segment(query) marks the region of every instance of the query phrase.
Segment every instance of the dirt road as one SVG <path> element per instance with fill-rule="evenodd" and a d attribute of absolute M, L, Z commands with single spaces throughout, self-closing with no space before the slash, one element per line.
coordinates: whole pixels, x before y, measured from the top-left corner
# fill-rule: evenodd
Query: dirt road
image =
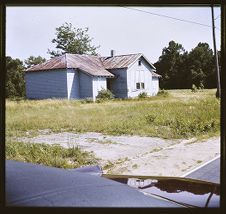
<path fill-rule="evenodd" d="M 37 137 L 32 137 L 16 138 L 17 141 L 36 143 L 59 144 L 64 147 L 78 146 L 85 151 L 94 152 L 96 157 L 100 158 L 99 165 L 103 168 L 105 173 L 142 175 L 179 176 L 213 158 L 220 154 L 220 137 L 215 137 L 201 141 L 194 138 L 187 140 L 182 139 L 178 140 L 168 140 L 152 137 L 128 136 L 114 136 L 104 135 L 100 133 L 91 133 L 77 134 L 65 132 L 59 133 L 52 133 L 47 130 L 42 130 Z"/>

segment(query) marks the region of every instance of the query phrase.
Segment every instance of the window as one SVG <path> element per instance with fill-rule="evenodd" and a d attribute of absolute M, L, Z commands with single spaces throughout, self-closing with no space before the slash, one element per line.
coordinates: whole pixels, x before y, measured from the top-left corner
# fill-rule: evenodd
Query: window
<path fill-rule="evenodd" d="M 141 85 L 141 89 L 144 89 L 144 83 L 142 81 Z"/>
<path fill-rule="evenodd" d="M 141 66 L 141 60 L 139 60 L 138 63 L 139 66 Z"/>
<path fill-rule="evenodd" d="M 139 82 L 137 83 L 136 84 L 136 89 L 144 89 L 144 82 Z"/>

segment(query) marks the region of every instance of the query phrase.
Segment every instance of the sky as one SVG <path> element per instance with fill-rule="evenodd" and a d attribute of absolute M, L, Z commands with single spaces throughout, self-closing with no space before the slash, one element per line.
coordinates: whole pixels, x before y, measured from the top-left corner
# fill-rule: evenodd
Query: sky
<path fill-rule="evenodd" d="M 115 50 L 117 55 L 136 53 L 142 53 L 153 63 L 157 62 L 163 48 L 168 46 L 169 42 L 173 40 L 178 43 L 182 44 L 185 50 L 189 51 L 197 46 L 198 42 L 206 42 L 213 50 L 213 40 L 212 36 L 211 7 L 130 7 L 129 9 L 124 7 L 64 7 L 14 7 L 6 7 L 6 55 L 23 60 L 27 59 L 30 55 L 37 56 L 41 56 L 49 60 L 50 56 L 47 52 L 48 49 L 53 50 L 55 46 L 50 41 L 55 38 L 56 28 L 67 22 L 72 23 L 73 27 L 80 28 L 89 28 L 88 33 L 92 39 L 92 45 L 101 46 L 96 52 L 102 56 L 109 56 L 111 50 Z M 220 7 L 214 9 L 215 16 L 216 38 L 217 49 L 220 50 Z M 179 21 L 165 16 L 197 22 L 207 26 Z M 153 13 L 163 15 L 163 16 L 152 15 Z M 142 12 L 137 10 L 147 11 Z"/>

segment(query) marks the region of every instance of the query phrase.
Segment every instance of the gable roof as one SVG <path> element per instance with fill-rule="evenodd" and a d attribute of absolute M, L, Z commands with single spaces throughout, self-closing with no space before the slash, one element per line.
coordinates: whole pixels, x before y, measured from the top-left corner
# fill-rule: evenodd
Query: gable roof
<path fill-rule="evenodd" d="M 141 57 L 143 57 L 151 67 L 155 70 L 157 69 L 147 60 L 147 58 L 141 53 L 137 53 L 139 54 L 135 54 L 119 55 L 111 57 L 101 57 L 101 59 L 105 68 L 108 69 L 112 69 L 127 68 L 131 66 L 133 64 Z"/>
<path fill-rule="evenodd" d="M 65 57 L 64 55 L 60 55 L 62 56 L 52 58 L 43 63 L 35 65 L 25 70 L 28 71 L 42 71 L 46 70 L 59 69 L 66 68 L 66 64 Z"/>
<path fill-rule="evenodd" d="M 109 69 L 114 69 L 127 68 L 134 64 L 140 57 L 143 57 L 148 64 L 149 64 L 152 69 L 156 70 L 156 69 L 153 64 L 149 62 L 147 58 L 141 53 L 137 53 L 139 54 L 135 54 L 119 55 L 111 57 L 101 57 L 101 59 L 105 68 L 111 70 Z M 160 77 L 162 76 L 158 74 L 151 70 L 152 76 L 156 77 Z"/>
<path fill-rule="evenodd" d="M 90 55 L 71 54 L 67 54 L 67 53 L 60 56 L 52 58 L 43 63 L 36 65 L 31 67 L 26 70 L 27 72 L 38 71 L 46 71 L 56 69 L 78 69 L 84 72 L 93 76 L 99 76 L 114 77 L 114 75 L 107 70 L 115 69 L 126 68 L 127 68 L 131 66 L 133 64 L 141 57 L 143 57 L 148 64 L 155 70 L 157 69 L 140 53 L 136 54 L 119 55 L 111 57 L 102 57 Z M 152 75 L 157 77 L 161 76 L 155 73 L 156 72 L 151 71 Z"/>
<path fill-rule="evenodd" d="M 105 68 L 107 69 L 111 69 L 126 68 L 130 66 L 132 64 L 142 56 L 143 55 L 139 53 L 137 54 L 120 55 L 119 55 L 111 57 L 112 56 L 106 57 L 101 57 L 101 61 L 102 61 Z"/>
<path fill-rule="evenodd" d="M 65 55 L 58 56 L 46 61 L 46 62 L 36 65 L 31 67 L 26 70 L 27 72 L 38 71 L 44 71 L 56 69 L 78 69 L 84 72 L 93 76 L 101 76 L 114 77 L 114 75 L 105 69 L 99 57 L 90 55 L 69 54 L 63 54 Z"/>

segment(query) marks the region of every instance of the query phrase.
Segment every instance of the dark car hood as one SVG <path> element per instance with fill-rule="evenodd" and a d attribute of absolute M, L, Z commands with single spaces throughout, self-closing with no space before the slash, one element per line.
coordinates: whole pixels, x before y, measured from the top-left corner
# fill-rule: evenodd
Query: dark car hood
<path fill-rule="evenodd" d="M 6 202 L 7 206 L 31 206 L 84 207 L 180 207 L 184 206 L 189 207 L 219 207 L 219 185 L 212 183 L 189 179 L 181 178 L 160 177 L 146 176 L 133 176 L 109 175 L 103 174 L 101 168 L 97 166 L 84 167 L 76 169 L 61 169 L 53 167 L 49 167 L 41 165 L 8 160 L 6 163 Z"/>
<path fill-rule="evenodd" d="M 41 207 L 144 207 L 180 207 L 180 206 L 169 201 L 166 201 L 152 197 L 147 196 L 140 192 L 124 184 L 119 183 L 115 181 L 101 177 L 97 167 L 86 169 L 85 168 L 72 170 L 62 169 L 35 164 L 12 161 L 6 161 L 6 206 Z"/>

